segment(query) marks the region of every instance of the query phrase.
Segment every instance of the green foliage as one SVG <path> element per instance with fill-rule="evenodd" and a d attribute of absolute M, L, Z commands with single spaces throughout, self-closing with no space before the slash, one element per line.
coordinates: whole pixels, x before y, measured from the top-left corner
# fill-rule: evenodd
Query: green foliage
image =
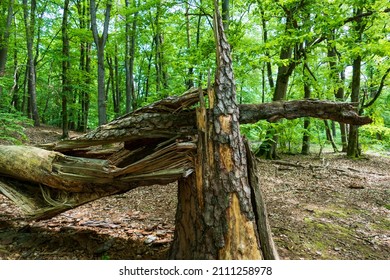
<path fill-rule="evenodd" d="M 27 136 L 25 135 L 24 130 L 26 126 L 32 126 L 32 121 L 17 112 L 10 113 L 6 112 L 0 112 L 0 139 L 2 143 L 13 144 L 20 144 L 24 141 L 28 140 Z"/>
<path fill-rule="evenodd" d="M 233 67 L 237 88 L 238 103 L 250 103 L 269 102 L 273 100 L 275 89 L 270 86 L 269 77 L 276 84 L 279 66 L 295 66 L 288 82 L 287 100 L 302 99 L 304 82 L 309 83 L 313 98 L 335 100 L 335 92 L 341 88 L 345 90 L 344 101 L 348 101 L 351 90 L 351 68 L 353 59 L 360 55 L 362 59 L 361 99 L 365 96 L 367 102 L 378 88 L 383 74 L 390 66 L 389 21 L 388 0 L 358 1 L 321 1 L 317 0 L 305 1 L 292 0 L 274 1 L 240 1 L 231 2 L 229 28 L 227 36 L 232 48 Z M 109 120 L 115 118 L 113 96 L 115 89 L 111 84 L 108 64 L 117 61 L 117 86 L 120 98 L 120 115 L 126 112 L 126 77 L 125 60 L 130 58 L 126 54 L 126 37 L 134 35 L 134 57 L 135 103 L 139 106 L 148 104 L 170 95 L 179 95 L 187 89 L 189 79 L 196 86 L 207 86 L 207 73 L 211 72 L 211 84 L 215 68 L 215 46 L 212 25 L 213 4 L 209 1 L 176 1 L 143 0 L 130 2 L 130 7 L 126 7 L 123 1 L 114 1 L 111 15 L 109 37 L 105 48 L 107 111 Z M 62 21 L 63 1 L 37 1 L 34 51 L 37 67 L 37 105 L 43 123 L 60 126 L 62 121 L 62 63 L 67 60 L 70 64 L 67 96 L 69 121 L 77 129 L 79 124 L 85 95 L 89 101 L 88 128 L 97 127 L 97 65 L 96 52 L 89 24 L 90 18 L 87 6 L 83 6 L 84 1 L 71 1 L 68 26 L 70 45 L 69 57 L 62 57 Z M 11 105 L 27 116 L 28 101 L 26 72 L 26 37 L 22 7 L 18 1 L 14 8 L 14 14 L 8 47 L 6 70 L 0 81 L 2 89 L 1 104 L 7 113 Z M 304 131 L 302 119 L 271 124 L 264 121 L 251 125 L 242 126 L 243 133 L 254 142 L 259 143 L 272 136 L 266 132 L 271 128 L 279 137 L 279 146 L 282 151 L 299 152 Z M 389 144 L 388 131 L 390 127 L 390 95 L 387 79 L 382 93 L 373 106 L 365 110 L 365 114 L 373 116 L 375 124 L 361 127 L 360 142 L 370 148 L 372 143 L 381 149 L 388 149 Z M 312 120 L 312 125 L 308 132 L 312 138 L 312 143 L 322 146 L 327 145 L 322 121 Z M 360 43 L 357 39 L 356 22 L 353 18 L 357 8 L 362 8 L 362 20 L 365 25 Z M 0 14 L 0 42 L 4 35 L 5 14 Z M 291 47 L 291 58 L 280 57 L 281 49 Z M 104 5 L 100 5 L 97 16 L 100 23 L 104 21 Z M 328 51 L 330 47 L 337 49 L 337 56 L 329 57 Z M 342 70 L 345 74 L 345 80 L 335 80 L 334 75 L 340 77 Z M 9 1 L 2 1 L 0 5 L 5 12 Z M 304 62 L 312 73 L 303 72 Z M 133 19 L 136 19 L 136 31 L 132 29 Z M 130 21 L 130 30 L 126 30 L 126 20 Z M 292 21 L 287 25 L 287 18 L 290 13 Z M 19 117 L 4 116 L 5 120 Z M 268 78 L 267 66 L 272 72 Z M 330 63 L 336 64 L 331 70 Z M 159 50 L 155 48 L 159 41 Z"/>

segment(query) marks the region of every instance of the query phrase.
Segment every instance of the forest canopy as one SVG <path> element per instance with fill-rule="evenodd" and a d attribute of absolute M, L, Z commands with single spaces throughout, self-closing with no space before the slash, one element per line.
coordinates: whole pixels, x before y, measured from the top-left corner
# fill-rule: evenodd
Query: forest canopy
<path fill-rule="evenodd" d="M 0 109 L 2 130 L 0 137 L 10 141 L 10 134 L 17 138 L 21 131 L 18 123 L 25 123 L 27 116 L 35 126 L 43 124 L 63 127 L 63 137 L 67 137 L 69 128 L 85 132 L 135 109 L 168 96 L 181 94 L 191 87 L 207 87 L 208 77 L 215 72 L 216 61 L 212 22 L 213 1 L 109 0 L 66 0 L 60 1 L 6 0 L 0 2 Z M 356 102 L 360 114 L 370 116 L 374 123 L 360 128 L 359 149 L 369 146 L 385 150 L 390 148 L 390 97 L 389 82 L 390 62 L 390 8 L 387 0 L 367 1 L 301 1 L 225 1 L 221 4 L 225 31 L 231 47 L 238 103 L 260 103 L 283 100 L 319 99 L 323 100 Z M 277 137 L 280 149 L 304 152 L 305 143 L 314 142 L 322 147 L 333 139 L 347 152 L 347 146 L 352 147 L 349 155 L 357 155 L 357 139 L 353 141 L 356 128 L 312 119 L 297 119 L 270 124 L 264 121 L 254 124 L 242 126 L 242 130 L 254 143 Z"/>

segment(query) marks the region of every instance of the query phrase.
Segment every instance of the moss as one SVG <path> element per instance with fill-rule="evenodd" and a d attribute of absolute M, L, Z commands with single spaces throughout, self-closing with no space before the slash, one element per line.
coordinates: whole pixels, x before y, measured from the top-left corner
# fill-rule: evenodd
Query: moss
<path fill-rule="evenodd" d="M 321 217 L 334 218 L 347 218 L 353 215 L 361 214 L 365 212 L 363 209 L 354 209 L 342 207 L 339 206 L 341 205 L 331 205 L 327 208 L 323 209 L 319 209 L 315 211 L 315 217 L 319 218 Z"/>
<path fill-rule="evenodd" d="M 371 223 L 371 228 L 374 229 L 378 230 L 389 231 L 390 229 L 390 220 L 385 218 L 382 219 L 374 221 L 376 222 L 372 224 Z"/>

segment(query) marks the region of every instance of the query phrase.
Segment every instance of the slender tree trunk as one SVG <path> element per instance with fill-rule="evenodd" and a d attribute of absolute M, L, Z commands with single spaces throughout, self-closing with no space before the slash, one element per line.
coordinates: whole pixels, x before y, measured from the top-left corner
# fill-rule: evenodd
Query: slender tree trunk
<path fill-rule="evenodd" d="M 351 102 L 355 102 L 359 103 L 360 85 L 361 63 L 361 56 L 359 55 L 355 60 L 354 58 L 353 67 L 352 85 L 351 98 Z M 352 125 L 350 125 L 349 132 L 347 152 L 347 156 L 352 158 L 359 157 L 360 153 L 358 145 L 358 126 Z"/>
<path fill-rule="evenodd" d="M 118 49 L 117 45 L 115 45 L 115 49 L 114 66 L 114 71 L 115 87 L 114 94 L 116 97 L 116 106 L 114 109 L 114 111 L 116 115 L 116 117 L 119 117 L 121 114 L 121 98 L 122 100 L 120 84 L 119 67 Z"/>
<path fill-rule="evenodd" d="M 126 32 L 125 41 L 125 62 L 126 84 L 126 113 L 130 113 L 131 111 L 131 95 L 132 87 L 131 83 L 130 64 L 130 46 L 131 38 L 130 31 L 131 33 L 130 15 L 129 11 L 130 7 L 130 2 L 129 0 L 125 0 L 126 13 L 125 20 L 126 18 L 125 27 Z"/>
<path fill-rule="evenodd" d="M 3 77 L 5 74 L 5 68 L 7 60 L 8 51 L 8 47 L 10 32 L 13 16 L 13 14 L 14 0 L 9 0 L 8 3 L 7 7 L 1 6 L 0 6 L 2 14 L 3 12 L 5 16 L 5 22 L 0 22 L 0 26 L 2 27 L 2 32 L 0 32 L 0 77 Z M 3 89 L 1 83 L 0 85 L 0 98 L 2 98 L 2 91 Z"/>
<path fill-rule="evenodd" d="M 131 41 L 130 50 L 130 66 L 129 64 L 130 80 L 131 92 L 132 108 L 133 110 L 137 109 L 138 105 L 137 99 L 137 95 L 135 89 L 134 73 L 135 55 L 136 46 L 137 28 L 137 24 L 138 12 L 135 12 L 133 16 L 132 27 L 132 31 L 131 38 L 130 43 Z M 136 2 L 134 0 L 135 6 L 137 6 Z"/>
<path fill-rule="evenodd" d="M 161 5 L 160 1 L 157 5 L 157 9 L 155 19 L 155 32 L 154 36 L 155 52 L 155 62 L 156 82 L 156 91 L 158 94 L 161 90 L 162 71 L 161 66 L 161 55 L 160 36 L 160 19 Z"/>
<path fill-rule="evenodd" d="M 126 56 L 125 62 L 126 78 L 126 111 L 128 114 L 131 110 L 135 110 L 137 107 L 137 96 L 135 90 L 134 73 L 135 51 L 136 38 L 137 32 L 137 22 L 138 12 L 135 12 L 132 17 L 130 15 L 128 11 L 126 13 L 126 45 L 125 43 L 126 49 L 125 48 Z M 125 3 L 127 9 L 131 8 L 129 0 L 126 0 Z M 135 0 L 133 2 L 133 7 L 138 7 Z"/>
<path fill-rule="evenodd" d="M 229 0 L 222 0 L 222 16 L 223 24 L 225 32 L 228 32 L 229 30 L 230 12 L 230 5 Z"/>
<path fill-rule="evenodd" d="M 335 153 L 338 152 L 337 146 L 334 141 L 334 139 L 332 133 L 331 126 L 330 128 L 329 124 L 327 120 L 324 120 L 325 129 L 326 133 L 327 140 L 330 142 Z"/>
<path fill-rule="evenodd" d="M 35 66 L 36 66 L 33 52 L 34 40 L 35 19 L 36 7 L 36 0 L 31 0 L 30 10 L 28 6 L 27 0 L 23 0 L 24 21 L 25 25 L 28 59 L 28 94 L 30 102 L 29 103 L 29 116 L 34 120 L 34 126 L 40 126 L 40 122 L 37 105 L 36 84 L 36 71 Z"/>
<path fill-rule="evenodd" d="M 150 54 L 148 58 L 148 64 L 146 76 L 145 83 L 145 91 L 144 100 L 147 101 L 148 95 L 149 97 L 150 83 L 150 77 L 152 66 L 152 64 L 153 52 L 150 52 Z M 154 44 L 154 40 L 152 40 L 151 49 L 153 49 Z"/>
<path fill-rule="evenodd" d="M 190 52 L 191 48 L 191 40 L 190 27 L 189 10 L 189 5 L 190 4 L 186 3 L 186 17 L 185 15 L 186 23 L 186 27 L 187 45 L 187 51 Z M 193 75 L 194 73 L 194 68 L 191 64 L 187 72 L 187 78 L 185 82 L 186 88 L 189 89 L 193 87 L 194 87 Z M 192 63 L 190 60 L 189 63 Z"/>
<path fill-rule="evenodd" d="M 274 90 L 273 101 L 285 100 L 287 93 L 289 79 L 294 70 L 296 66 L 296 62 L 291 62 L 293 48 L 289 45 L 285 46 L 282 46 L 280 53 L 280 60 L 288 60 L 290 61 L 287 65 L 283 64 L 279 65 L 278 68 L 276 84 Z M 278 141 L 278 137 L 275 133 L 275 129 L 271 127 L 267 132 L 267 140 L 263 142 L 257 154 L 260 155 L 265 155 L 267 159 L 273 159 L 277 157 L 276 152 L 277 145 Z M 289 33 L 291 28 L 293 28 L 293 16 L 291 11 L 286 11 L 286 23 L 285 32 Z"/>
<path fill-rule="evenodd" d="M 79 101 L 81 105 L 81 111 L 79 115 L 78 128 L 79 131 L 86 132 L 88 127 L 88 117 L 90 102 L 90 96 L 89 90 L 85 89 L 90 86 L 91 82 L 91 66 L 91 44 L 87 42 L 83 41 L 80 44 L 80 53 L 79 68 L 83 75 L 83 86 L 80 90 L 79 97 Z M 78 12 L 80 29 L 85 29 L 90 30 L 90 23 L 88 19 L 90 16 L 88 13 L 89 10 L 88 5 L 89 0 L 79 0 L 77 3 L 77 8 Z"/>
<path fill-rule="evenodd" d="M 264 9 L 262 5 L 260 5 L 260 10 L 262 23 L 263 35 L 263 40 L 264 44 L 268 42 L 268 33 L 267 22 L 265 18 L 265 14 Z M 272 71 L 272 66 L 270 61 L 268 60 L 266 63 L 267 72 L 268 82 L 269 86 L 271 91 L 274 90 L 275 85 L 274 84 L 273 76 Z M 271 57 L 269 52 L 270 51 L 266 50 L 265 55 L 269 58 Z"/>
<path fill-rule="evenodd" d="M 360 98 L 360 87 L 361 81 L 360 83 L 361 68 L 362 58 L 360 54 L 353 60 L 352 84 L 351 93 L 351 102 L 355 102 L 359 104 Z M 350 157 L 355 158 L 360 156 L 360 151 L 358 143 L 358 126 L 351 125 L 349 131 L 348 143 L 347 152 L 347 156 Z M 357 32 L 357 36 L 356 43 L 360 43 L 362 39 L 362 35 L 365 27 L 365 25 L 360 17 L 356 21 L 355 31 Z M 357 15 L 361 14 L 363 10 L 361 8 L 356 9 L 355 14 Z"/>
<path fill-rule="evenodd" d="M 11 105 L 18 111 L 22 111 L 22 106 L 20 101 L 19 92 L 19 86 L 20 72 L 20 68 L 18 60 L 18 52 L 14 51 L 13 54 L 14 74 L 14 82 L 11 90 L 12 98 Z M 16 42 L 15 40 L 14 45 L 14 50 L 15 50 L 17 49 Z M 15 33 L 15 37 L 16 39 L 16 35 Z"/>
<path fill-rule="evenodd" d="M 65 0 L 64 3 L 63 13 L 62 30 L 62 53 L 63 57 L 62 66 L 62 138 L 69 138 L 69 132 L 68 123 L 69 125 L 68 115 L 67 100 L 70 95 L 70 91 L 69 84 L 70 86 L 69 76 L 68 72 L 70 68 L 70 61 L 69 54 L 70 48 L 69 44 L 68 27 L 69 0 Z"/>
<path fill-rule="evenodd" d="M 344 101 L 344 89 L 343 85 L 345 80 L 344 69 L 340 72 L 338 72 L 337 67 L 337 51 L 335 46 L 331 45 L 328 40 L 328 51 L 327 55 L 329 59 L 329 64 L 331 72 L 331 78 L 333 82 L 336 86 L 335 90 L 335 94 L 336 100 L 340 101 Z M 342 146 L 342 152 L 346 152 L 347 148 L 346 129 L 346 125 L 343 123 L 339 123 Z"/>
<path fill-rule="evenodd" d="M 339 123 L 340 129 L 341 138 L 342 146 L 342 152 L 346 152 L 347 150 L 347 145 L 348 141 L 347 136 L 347 125 L 344 123 Z M 345 82 L 345 70 L 342 70 L 340 73 L 340 78 L 342 85 L 341 84 L 337 91 L 337 100 L 342 101 L 344 101 L 344 88 L 343 86 Z"/>
<path fill-rule="evenodd" d="M 106 59 L 107 61 L 109 71 L 109 75 L 106 88 L 106 95 L 109 95 L 109 87 L 111 83 L 111 89 L 113 104 L 115 116 L 116 118 L 118 114 L 117 109 L 118 111 L 118 103 L 116 94 L 115 89 L 115 79 L 113 62 L 112 58 L 109 56 L 108 55 Z"/>
<path fill-rule="evenodd" d="M 304 131 L 302 141 L 302 148 L 301 153 L 304 155 L 308 155 L 310 152 L 310 135 L 308 131 L 310 124 L 310 120 L 309 118 L 305 118 L 304 121 Z M 311 97 L 311 90 L 307 80 L 307 77 L 304 82 L 304 98 L 306 99 L 310 99 Z"/>
<path fill-rule="evenodd" d="M 98 113 L 99 125 L 104 125 L 107 121 L 106 105 L 105 84 L 105 77 L 104 54 L 104 50 L 108 36 L 108 30 L 110 18 L 110 13 L 112 6 L 111 0 L 108 1 L 106 5 L 105 16 L 103 31 L 102 36 L 99 36 L 97 28 L 96 11 L 96 5 L 95 0 L 91 0 L 90 5 L 91 23 L 92 31 L 97 50 L 98 66 Z"/>

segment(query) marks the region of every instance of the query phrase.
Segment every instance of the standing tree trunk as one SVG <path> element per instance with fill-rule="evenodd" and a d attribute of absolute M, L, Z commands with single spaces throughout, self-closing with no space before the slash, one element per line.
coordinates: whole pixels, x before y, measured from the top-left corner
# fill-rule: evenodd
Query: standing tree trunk
<path fill-rule="evenodd" d="M 190 11 L 189 6 L 188 1 L 186 4 L 186 15 L 185 13 L 186 27 L 187 51 L 190 52 L 191 48 L 191 39 L 190 28 L 189 9 Z M 187 89 L 190 89 L 195 86 L 194 85 L 193 76 L 194 72 L 194 68 L 190 59 L 190 65 L 188 69 L 187 76 L 185 83 Z"/>
<path fill-rule="evenodd" d="M 215 10 L 214 23 L 214 28 L 217 50 L 217 70 L 214 91 L 209 92 L 210 115 L 206 113 L 205 102 L 201 99 L 201 106 L 197 111 L 197 124 L 199 134 L 197 156 L 195 162 L 195 172 L 186 178 L 179 180 L 179 191 L 175 238 L 171 250 L 171 258 L 178 259 L 252 259 L 277 258 L 277 254 L 273 244 L 266 218 L 265 209 L 261 199 L 259 187 L 252 172 L 254 168 L 249 152 L 245 148 L 244 141 L 240 134 L 239 121 L 239 110 L 236 101 L 236 91 L 230 54 L 230 47 L 225 37 L 222 20 L 218 11 L 218 2 L 214 1 Z"/>
<path fill-rule="evenodd" d="M 90 99 L 89 90 L 87 90 L 91 83 L 91 74 L 90 76 L 91 68 L 91 43 L 84 41 L 80 42 L 80 57 L 79 68 L 83 75 L 83 86 L 80 91 L 79 96 L 81 107 L 81 111 L 79 115 L 78 130 L 85 132 L 87 131 L 88 123 L 88 116 L 90 103 Z M 77 8 L 78 12 L 80 29 L 85 29 L 90 30 L 90 23 L 88 19 L 89 17 L 88 13 L 87 0 L 79 0 L 77 3 Z"/>
<path fill-rule="evenodd" d="M 115 45 L 114 69 L 114 74 L 115 86 L 113 94 L 116 98 L 116 106 L 114 106 L 114 108 L 115 116 L 118 117 L 121 115 L 121 109 L 120 111 L 121 103 L 121 95 L 122 97 L 120 86 L 119 66 L 118 49 L 117 45 Z"/>
<path fill-rule="evenodd" d="M 278 101 L 285 100 L 286 98 L 289 80 L 291 75 L 296 67 L 298 58 L 296 57 L 294 61 L 291 60 L 294 47 L 288 45 L 286 46 L 282 46 L 280 52 L 280 60 L 287 60 L 290 62 L 287 64 L 280 64 L 278 67 L 276 83 L 274 89 L 273 101 Z M 273 159 L 277 158 L 276 151 L 278 141 L 278 137 L 275 133 L 275 129 L 272 127 L 267 130 L 267 139 L 263 143 L 260 148 L 257 154 L 260 155 L 265 155 L 267 159 Z M 285 29 L 286 34 L 290 34 L 292 29 L 298 27 L 293 17 L 293 11 L 291 10 L 285 9 L 286 16 L 286 20 Z M 268 71 L 268 75 L 270 75 L 271 69 L 267 67 Z M 270 86 L 272 81 L 270 77 L 269 78 Z M 295 53 L 298 53 L 297 49 Z"/>
<path fill-rule="evenodd" d="M 326 120 L 324 120 L 324 123 L 326 135 L 328 141 L 330 142 L 335 153 L 338 152 L 337 146 L 334 141 L 334 139 L 331 128 L 329 125 L 328 121 Z"/>
<path fill-rule="evenodd" d="M 62 45 L 63 43 L 62 52 L 63 57 L 62 66 L 62 138 L 68 138 L 69 136 L 68 120 L 67 99 L 70 93 L 70 89 L 69 86 L 70 84 L 68 71 L 70 68 L 69 47 L 68 24 L 69 0 L 65 0 L 64 5 L 63 11 L 62 32 Z"/>
<path fill-rule="evenodd" d="M 104 50 L 108 36 L 108 30 L 110 18 L 110 13 L 112 6 L 112 2 L 108 1 L 106 5 L 105 16 L 103 31 L 102 36 L 99 36 L 97 28 L 96 11 L 96 5 L 95 0 L 91 0 L 90 4 L 91 24 L 94 41 L 96 45 L 97 50 L 98 64 L 98 113 L 99 125 L 104 125 L 107 121 L 106 105 L 105 84 L 105 77 L 104 54 Z"/>
<path fill-rule="evenodd" d="M 260 10 L 262 23 L 263 35 L 263 42 L 265 45 L 268 41 L 268 32 L 267 23 L 263 6 L 260 3 Z M 275 87 L 273 78 L 272 73 L 272 68 L 271 61 L 268 59 L 266 63 L 267 70 L 267 74 L 269 86 L 271 91 L 274 90 L 274 86 Z M 266 57 L 268 58 L 272 57 L 267 49 L 265 52 Z"/>
<path fill-rule="evenodd" d="M 166 69 L 166 63 L 164 57 L 164 36 L 162 31 L 160 18 L 162 17 L 161 12 L 162 14 L 162 8 L 161 1 L 158 1 L 156 10 L 155 23 L 156 24 L 155 29 L 154 39 L 155 45 L 155 58 L 156 80 L 156 92 L 161 92 L 162 89 L 168 89 L 168 75 Z"/>
<path fill-rule="evenodd" d="M 361 66 L 362 58 L 360 54 L 353 60 L 352 84 L 351 93 L 351 102 L 359 103 L 360 99 L 360 84 Z M 350 125 L 347 152 L 347 156 L 354 158 L 359 157 L 361 153 L 359 148 L 358 141 L 358 126 Z M 357 36 L 356 43 L 358 44 L 362 41 L 362 36 L 365 26 L 360 17 L 356 21 L 355 31 L 357 32 Z M 360 8 L 355 10 L 355 15 L 359 15 L 364 11 Z"/>
<path fill-rule="evenodd" d="M 351 96 L 351 102 L 359 102 L 360 86 L 361 63 L 361 57 L 360 55 L 354 60 L 353 65 L 352 87 Z M 360 156 L 360 153 L 358 145 L 358 126 L 354 125 L 350 125 L 348 141 L 347 154 L 348 158 L 349 157 L 355 158 Z"/>
<path fill-rule="evenodd" d="M 305 118 L 304 121 L 304 131 L 302 141 L 302 148 L 301 153 L 304 155 L 308 155 L 310 152 L 310 135 L 308 131 L 310 124 L 310 118 Z M 310 99 L 311 97 L 311 91 L 309 83 L 308 85 L 307 76 L 304 81 L 304 98 L 306 99 Z M 303 67 L 305 70 L 305 65 Z M 304 70 L 303 70 L 304 72 L 306 71 Z"/>
<path fill-rule="evenodd" d="M 20 71 L 20 67 L 18 61 L 18 57 L 17 52 L 13 52 L 14 75 L 14 81 L 13 85 L 11 89 L 12 99 L 11 104 L 17 111 L 21 111 L 22 109 L 20 102 L 19 91 L 19 85 Z M 16 45 L 16 43 L 16 42 L 13 43 Z M 16 47 L 15 45 L 15 49 L 16 49 Z"/>
<path fill-rule="evenodd" d="M 28 6 L 27 0 L 23 0 L 23 7 L 26 36 L 27 47 L 28 59 L 27 65 L 28 69 L 28 88 L 29 104 L 28 113 L 29 117 L 33 119 L 34 123 L 34 126 L 40 126 L 40 122 L 39 117 L 37 105 L 36 86 L 36 76 L 35 61 L 33 52 L 34 38 L 35 21 L 36 5 L 36 0 L 31 0 L 30 10 Z"/>
<path fill-rule="evenodd" d="M 327 55 L 329 59 L 329 63 L 330 69 L 331 70 L 330 77 L 333 82 L 336 86 L 335 91 L 334 89 L 336 100 L 340 101 L 344 101 L 344 89 L 343 85 L 345 79 L 344 70 L 343 70 L 339 73 L 337 69 L 337 51 L 335 46 L 331 44 L 328 39 L 328 50 Z M 346 152 L 347 148 L 346 127 L 347 126 L 343 123 L 339 123 L 340 129 L 341 138 L 342 146 L 342 152 Z M 332 31 L 332 39 L 334 39 L 334 31 Z"/>
<path fill-rule="evenodd" d="M 229 28 L 230 14 L 230 5 L 229 0 L 222 0 L 222 15 L 223 25 L 225 33 L 228 32 Z"/>
<path fill-rule="evenodd" d="M 137 100 L 135 91 L 134 78 L 135 49 L 137 28 L 137 20 L 138 12 L 135 12 L 131 19 L 129 12 L 130 5 L 129 0 L 126 0 L 125 3 L 127 9 L 126 14 L 126 45 L 125 43 L 126 49 L 125 48 L 126 56 L 125 62 L 126 78 L 126 113 L 128 113 L 132 110 L 135 110 L 137 107 Z M 136 1 L 134 0 L 133 8 L 137 6 Z"/>
<path fill-rule="evenodd" d="M 119 85 L 118 53 L 117 47 L 115 44 L 114 51 L 114 58 L 113 60 L 111 56 L 107 57 L 107 62 L 109 69 L 109 77 L 108 84 L 109 84 L 111 81 L 111 88 L 113 104 L 114 114 L 115 112 L 115 118 L 118 118 L 120 115 L 120 103 L 121 97 Z M 107 86 L 107 97 L 109 93 L 108 89 L 109 85 L 108 85 Z"/>
<path fill-rule="evenodd" d="M 342 146 L 342 152 L 346 152 L 347 150 L 347 141 L 348 143 L 347 136 L 347 125 L 344 123 L 339 123 L 340 129 L 341 138 Z M 336 97 L 338 101 L 344 101 L 344 89 L 343 85 L 341 85 L 340 85 L 337 91 L 337 93 Z M 345 80 L 345 70 L 342 70 L 340 73 L 340 80 L 342 84 L 344 84 Z"/>
<path fill-rule="evenodd" d="M 7 59 L 8 51 L 8 45 L 10 33 L 10 31 L 13 15 L 14 0 L 11 0 L 7 1 L 8 5 L 0 4 L 0 7 L 2 15 L 0 17 L 1 20 L 0 25 L 2 29 L 0 33 L 0 77 L 3 77 L 5 73 L 5 68 Z M 0 83 L 0 98 L 2 98 L 2 87 Z M 5 16 L 3 19 L 3 15 Z"/>

